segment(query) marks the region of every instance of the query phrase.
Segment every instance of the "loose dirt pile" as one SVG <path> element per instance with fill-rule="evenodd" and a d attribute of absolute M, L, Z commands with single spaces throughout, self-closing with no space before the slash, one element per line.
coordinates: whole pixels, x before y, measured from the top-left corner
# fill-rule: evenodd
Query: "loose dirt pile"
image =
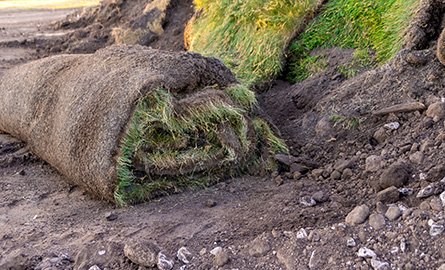
<path fill-rule="evenodd" d="M 70 53 L 92 53 L 101 48 L 114 44 L 142 45 L 164 50 L 177 51 L 183 50 L 182 38 L 185 25 L 192 15 L 193 11 L 192 1 L 166 0 L 156 0 L 152 1 L 140 0 L 107 0 L 101 2 L 100 6 L 79 11 L 68 16 L 66 20 L 60 22 L 55 25 L 55 30 L 65 29 L 69 29 L 73 32 L 64 37 L 56 43 L 51 43 L 45 46 L 43 52 L 44 54 L 65 52 Z"/>

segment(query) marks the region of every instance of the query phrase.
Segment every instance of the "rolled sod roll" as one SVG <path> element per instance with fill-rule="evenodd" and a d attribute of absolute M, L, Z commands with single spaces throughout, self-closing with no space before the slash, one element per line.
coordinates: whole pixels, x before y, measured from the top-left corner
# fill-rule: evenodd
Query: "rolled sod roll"
<path fill-rule="evenodd" d="M 53 166 L 70 181 L 88 190 L 91 194 L 121 205 L 137 203 L 168 193 L 176 192 L 188 187 L 203 186 L 253 169 L 273 167 L 272 154 L 288 150 L 281 140 L 274 135 L 265 121 L 256 117 L 253 112 L 256 104 L 255 94 L 237 82 L 232 73 L 217 60 L 191 53 L 159 51 L 139 46 L 121 46 L 108 47 L 90 55 L 61 55 L 43 59 L 14 68 L 4 73 L 0 79 L 0 130 L 27 142 L 32 152 Z"/>

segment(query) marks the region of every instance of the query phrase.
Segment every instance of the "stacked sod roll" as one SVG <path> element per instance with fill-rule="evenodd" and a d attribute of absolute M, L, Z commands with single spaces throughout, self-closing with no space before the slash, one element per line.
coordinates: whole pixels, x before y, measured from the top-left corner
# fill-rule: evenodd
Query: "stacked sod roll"
<path fill-rule="evenodd" d="M 254 110 L 256 102 L 254 93 L 242 85 L 238 84 L 232 73 L 217 60 L 190 53 L 178 53 L 155 50 L 139 46 L 121 46 L 108 47 L 91 55 L 61 55 L 40 60 L 6 71 L 0 79 L 0 130 L 11 134 L 27 142 L 33 152 L 54 167 L 70 181 L 83 187 L 98 197 L 123 205 L 141 202 L 166 193 L 176 192 L 186 188 L 207 185 L 246 172 L 250 169 L 273 167 L 272 154 L 286 151 L 286 146 L 273 133 L 266 122 L 255 115 Z"/>

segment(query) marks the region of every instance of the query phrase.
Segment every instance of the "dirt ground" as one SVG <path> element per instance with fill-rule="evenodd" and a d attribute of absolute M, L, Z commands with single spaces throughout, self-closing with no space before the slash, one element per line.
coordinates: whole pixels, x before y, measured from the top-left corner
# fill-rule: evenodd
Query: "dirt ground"
<path fill-rule="evenodd" d="M 284 82 L 277 82 L 273 89 L 261 96 L 262 106 L 292 147 L 296 160 L 291 161 L 284 159 L 281 174 L 263 178 L 247 177 L 234 179 L 208 188 L 160 198 L 151 202 L 121 209 L 91 197 L 80 188 L 71 185 L 49 165 L 30 154 L 24 144 L 4 134 L 0 136 L 0 264 L 0 269 L 150 269 L 132 262 L 123 255 L 124 246 L 136 241 L 155 243 L 174 264 L 174 269 L 436 269 L 445 263 L 444 210 L 437 192 L 426 198 L 416 198 L 417 192 L 426 185 L 439 182 L 430 178 L 436 173 L 441 180 L 445 172 L 435 167 L 441 165 L 444 152 L 443 119 L 435 121 L 423 111 L 374 118 L 356 111 L 358 107 L 367 108 L 368 112 L 396 104 L 419 100 L 428 106 L 441 100 L 443 83 L 443 68 L 428 51 L 424 56 L 402 56 L 415 64 L 400 61 L 382 70 L 365 72 L 350 81 L 342 77 L 333 69 L 292 87 Z M 49 22 L 63 17 L 70 11 L 0 11 L 0 71 L 38 57 L 37 46 L 27 46 L 37 38 L 48 39 L 66 32 L 47 31 Z M 409 163 L 409 169 L 401 169 L 390 178 L 406 180 L 402 186 L 412 189 L 411 195 L 386 195 L 380 203 L 375 194 L 382 189 L 381 174 L 398 161 Z M 382 91 L 395 85 L 404 91 L 405 95 L 395 92 L 388 95 L 366 96 L 363 91 L 350 91 L 374 86 L 379 80 Z M 331 67 L 348 60 L 351 51 L 329 51 Z M 178 258 L 177 251 L 184 246 L 193 254 L 188 265 Z M 410 84 L 410 78 L 420 70 L 423 78 L 427 78 L 417 85 Z M 389 122 L 398 122 L 401 127 L 394 130 L 382 127 Z M 356 118 L 362 121 L 358 129 L 351 128 Z M 400 81 L 383 80 L 379 74 L 384 74 L 383 78 L 400 77 Z M 362 205 L 368 205 L 357 210 L 351 216 L 350 211 Z M 371 249 L 375 254 L 364 253 L 364 248 Z M 158 263 L 158 269 L 172 269 L 162 265 Z"/>
<path fill-rule="evenodd" d="M 53 10 L 55 11 L 41 10 L 26 11 L 20 10 L 0 10 L 0 72 L 15 65 L 29 61 L 36 58 L 35 49 L 31 49 L 29 45 L 34 43 L 40 39 L 47 39 L 63 35 L 68 31 L 49 31 L 48 28 L 49 23 L 64 19 L 69 14 L 75 10 Z"/>

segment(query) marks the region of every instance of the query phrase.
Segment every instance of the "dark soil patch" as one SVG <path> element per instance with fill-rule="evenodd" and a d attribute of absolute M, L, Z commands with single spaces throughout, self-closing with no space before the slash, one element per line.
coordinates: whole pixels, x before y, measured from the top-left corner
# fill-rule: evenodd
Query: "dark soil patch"
<path fill-rule="evenodd" d="M 71 33 L 56 42 L 51 42 L 44 47 L 43 53 L 45 55 L 63 52 L 72 53 L 92 53 L 99 49 L 115 43 L 116 41 L 112 34 L 113 28 L 127 27 L 134 30 L 147 28 L 147 24 L 152 20 L 156 20 L 160 14 L 155 12 L 153 15 L 149 14 L 144 15 L 143 12 L 148 2 L 144 0 L 126 0 L 110 1 L 103 1 L 100 6 L 76 12 L 54 26 L 56 30 L 64 29 L 73 31 Z M 139 40 L 137 44 L 159 49 L 173 51 L 184 51 L 183 36 L 185 25 L 193 14 L 193 6 L 191 0 L 183 1 L 171 0 L 162 23 L 163 33 L 159 35 L 153 34 L 144 38 Z"/>

